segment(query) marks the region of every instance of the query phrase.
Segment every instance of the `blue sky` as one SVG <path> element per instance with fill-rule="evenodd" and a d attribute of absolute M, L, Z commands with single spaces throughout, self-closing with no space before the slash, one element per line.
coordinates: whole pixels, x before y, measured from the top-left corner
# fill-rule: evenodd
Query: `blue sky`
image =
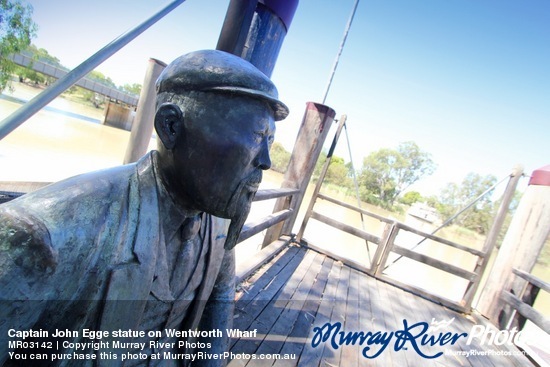
<path fill-rule="evenodd" d="M 359 169 L 366 154 L 383 147 L 394 148 L 401 142 L 412 140 L 431 155 L 439 167 L 434 175 L 418 183 L 414 188 L 425 194 L 436 193 L 447 182 L 460 182 L 467 173 L 492 174 L 501 179 L 518 163 L 523 164 L 527 174 L 550 163 L 550 1 L 541 0 L 361 0 L 326 103 L 335 110 L 338 117 L 346 113 L 354 165 Z M 281 99 L 289 105 L 291 113 L 286 121 L 279 123 L 277 139 L 291 150 L 307 101 L 322 101 L 332 66 L 355 0 L 301 0 L 272 77 L 279 89 Z M 137 24 L 168 2 L 139 0 L 93 1 L 32 0 L 35 20 L 40 27 L 34 43 L 58 57 L 65 66 L 74 67 L 121 33 Z M 152 57 L 169 62 L 181 54 L 198 49 L 215 48 L 228 3 L 220 0 L 188 0 L 98 69 L 119 84 L 142 82 L 148 58 Z M 341 137 L 337 153 L 349 162 L 345 137 Z"/>

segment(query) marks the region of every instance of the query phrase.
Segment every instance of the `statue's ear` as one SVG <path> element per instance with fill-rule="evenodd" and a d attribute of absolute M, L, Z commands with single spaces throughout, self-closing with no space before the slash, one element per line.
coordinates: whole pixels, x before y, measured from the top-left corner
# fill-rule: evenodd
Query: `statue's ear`
<path fill-rule="evenodd" d="M 155 115 L 154 123 L 157 134 L 167 149 L 173 149 L 177 138 L 178 134 L 182 133 L 183 123 L 183 113 L 177 104 L 170 103 L 163 103 L 158 109 Z"/>

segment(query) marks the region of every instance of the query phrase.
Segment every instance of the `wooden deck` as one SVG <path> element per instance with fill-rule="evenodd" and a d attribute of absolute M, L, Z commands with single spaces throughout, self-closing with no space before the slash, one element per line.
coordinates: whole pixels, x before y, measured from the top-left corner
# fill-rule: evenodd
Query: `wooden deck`
<path fill-rule="evenodd" d="M 532 366 L 531 362 L 522 355 L 504 355 L 519 351 L 515 347 L 481 346 L 477 339 L 470 345 L 466 345 L 467 337 L 462 337 L 453 345 L 449 342 L 445 345 L 426 346 L 417 341 L 420 351 L 428 355 L 444 352 L 439 358 L 425 359 L 416 352 L 408 340 L 401 350 L 396 351 L 396 335 L 377 358 L 367 359 L 360 354 L 367 345 L 346 345 L 336 348 L 330 345 L 330 339 L 314 348 L 311 343 L 315 327 L 331 323 L 341 322 L 343 332 L 369 331 L 381 333 L 404 330 L 404 320 L 410 325 L 420 322 L 448 321 L 454 318 L 451 324 L 426 333 L 437 337 L 442 333 L 469 333 L 476 323 L 484 323 L 483 319 L 475 320 L 376 279 L 316 251 L 294 245 L 285 248 L 269 262 L 243 281 L 238 291 L 234 323 L 234 327 L 242 330 L 257 331 L 252 337 L 234 338 L 231 342 L 233 357 L 228 366 L 400 366 L 466 366 L 479 367 Z M 291 359 L 258 359 L 269 354 L 296 355 Z M 466 352 L 473 350 L 479 355 L 450 355 L 449 352 Z M 373 344 L 367 353 L 371 355 L 380 349 L 380 345 Z M 419 328 L 411 329 L 412 334 L 418 333 Z"/>

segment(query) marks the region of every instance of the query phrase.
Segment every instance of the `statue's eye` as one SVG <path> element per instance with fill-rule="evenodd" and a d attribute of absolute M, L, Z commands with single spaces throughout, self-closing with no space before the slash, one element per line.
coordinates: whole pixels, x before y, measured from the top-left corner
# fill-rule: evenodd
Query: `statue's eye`
<path fill-rule="evenodd" d="M 259 142 L 258 143 L 262 141 L 264 137 L 264 132 L 262 131 L 255 131 L 254 133 L 254 137 L 255 141 Z"/>

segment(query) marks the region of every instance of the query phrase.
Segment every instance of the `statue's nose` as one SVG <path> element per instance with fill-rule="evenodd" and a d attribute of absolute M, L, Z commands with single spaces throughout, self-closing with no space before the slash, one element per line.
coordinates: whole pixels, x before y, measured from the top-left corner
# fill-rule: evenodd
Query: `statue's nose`
<path fill-rule="evenodd" d="M 265 137 L 262 142 L 262 145 L 261 149 L 256 158 L 255 166 L 263 170 L 267 170 L 271 168 L 271 161 L 269 151 L 269 146 L 268 141 Z"/>

